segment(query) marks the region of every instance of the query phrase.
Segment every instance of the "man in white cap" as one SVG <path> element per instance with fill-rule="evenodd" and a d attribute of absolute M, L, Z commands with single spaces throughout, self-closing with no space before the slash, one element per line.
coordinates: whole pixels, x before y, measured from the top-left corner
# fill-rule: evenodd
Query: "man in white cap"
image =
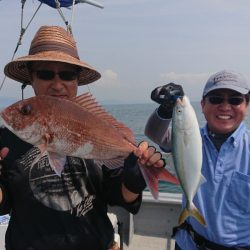
<path fill-rule="evenodd" d="M 114 230 L 107 214 L 108 205 L 116 205 L 121 206 L 132 213 L 137 213 L 141 204 L 142 192 L 146 185 L 138 165 L 153 167 L 163 167 L 164 163 L 159 152 L 157 152 L 145 142 L 141 143 L 138 150 L 129 156 L 124 163 L 124 168 L 120 168 L 111 170 L 104 166 L 100 168 L 91 160 L 86 160 L 75 157 L 68 157 L 60 177 L 52 170 L 47 156 L 42 157 L 33 167 L 32 162 L 40 152 L 37 148 L 19 139 L 6 128 L 1 130 L 0 142 L 1 146 L 0 156 L 2 160 L 0 179 L 0 215 L 11 213 L 5 240 L 6 249 L 11 250 L 100 250 L 117 249 L 114 245 Z M 9 77 L 24 84 L 31 84 L 36 95 L 47 95 L 59 98 L 72 99 L 76 96 L 79 85 L 88 84 L 99 79 L 100 75 L 94 68 L 79 59 L 75 42 L 70 33 L 58 26 L 42 26 L 35 35 L 30 47 L 29 55 L 15 59 L 5 66 L 5 74 Z"/>
<path fill-rule="evenodd" d="M 202 110 L 207 122 L 205 126 L 201 129 L 201 133 L 203 144 L 203 152 L 202 175 L 206 178 L 206 182 L 200 186 L 194 199 L 195 205 L 205 218 L 207 226 L 205 227 L 198 223 L 194 218 L 190 217 L 179 227 L 175 229 L 176 249 L 189 250 L 200 249 L 225 250 L 250 249 L 250 204 L 249 200 L 250 188 L 250 132 L 245 125 L 244 120 L 248 112 L 249 98 L 249 87 L 245 79 L 241 74 L 232 71 L 224 70 L 212 75 L 208 80 L 204 88 L 201 102 Z M 158 87 L 152 91 L 151 96 L 152 100 L 160 104 L 159 108 L 150 116 L 145 129 L 145 134 L 154 141 L 159 144 L 162 149 L 166 151 L 171 151 L 171 138 L 166 136 L 166 132 L 169 128 L 169 124 L 171 120 L 173 107 L 177 96 L 184 96 L 182 86 L 172 83 L 163 86 Z"/>

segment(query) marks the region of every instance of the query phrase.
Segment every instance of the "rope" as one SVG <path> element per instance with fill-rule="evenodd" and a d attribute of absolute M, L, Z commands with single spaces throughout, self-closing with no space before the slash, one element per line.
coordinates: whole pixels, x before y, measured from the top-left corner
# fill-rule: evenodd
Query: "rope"
<path fill-rule="evenodd" d="M 29 26 L 33 20 L 38 11 L 43 3 L 41 2 L 30 20 L 27 25 L 25 29 L 23 26 L 24 7 L 26 0 L 21 0 L 22 7 L 21 8 L 21 24 L 20 35 L 15 49 L 13 55 L 11 59 L 11 61 L 13 60 L 18 49 L 21 44 L 22 39 L 24 34 Z M 73 22 L 75 6 L 75 0 L 73 0 L 72 4 L 72 8 L 71 23 L 69 24 L 64 15 L 60 7 L 60 3 L 59 0 L 55 0 L 56 8 L 61 17 L 66 25 L 68 31 L 72 34 L 72 29 L 71 27 Z M 5 75 L 0 86 L 0 92 L 4 84 L 6 77 Z"/>
<path fill-rule="evenodd" d="M 70 26 L 72 27 L 73 26 L 73 22 L 75 9 L 75 0 L 73 0 L 72 6 L 72 10 L 71 21 Z M 72 30 L 71 33 L 72 35 Z"/>
<path fill-rule="evenodd" d="M 68 31 L 72 34 L 72 30 L 71 27 L 65 17 L 60 7 L 60 3 L 59 0 L 55 0 L 56 8 L 58 12 L 63 20 L 66 26 Z"/>
<path fill-rule="evenodd" d="M 24 6 L 26 2 L 26 0 L 21 0 L 22 5 L 21 10 L 21 23 L 20 34 L 16 47 L 12 56 L 11 61 L 13 60 L 18 49 L 21 44 L 21 40 L 22 40 L 24 34 L 34 18 L 40 8 L 42 4 L 42 2 L 41 2 L 33 15 L 27 25 L 25 29 L 23 26 L 24 9 Z M 4 76 L 3 80 L 0 86 L 0 92 L 2 88 L 6 79 L 6 76 Z"/>

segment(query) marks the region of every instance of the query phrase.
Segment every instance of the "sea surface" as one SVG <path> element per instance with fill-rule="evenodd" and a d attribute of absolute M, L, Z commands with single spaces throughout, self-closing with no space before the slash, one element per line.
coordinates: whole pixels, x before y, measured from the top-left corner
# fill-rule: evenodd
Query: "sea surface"
<path fill-rule="evenodd" d="M 125 104 L 119 105 L 108 105 L 104 106 L 106 110 L 110 112 L 116 119 L 122 122 L 127 126 L 134 132 L 135 138 L 138 143 L 144 140 L 148 141 L 150 145 L 155 146 L 160 152 L 160 148 L 154 143 L 147 138 L 144 134 L 145 123 L 146 124 L 149 117 L 152 113 L 158 106 L 153 103 L 149 104 L 131 104 L 123 105 Z M 169 183 L 160 180 L 159 185 L 159 191 L 161 192 L 182 193 L 180 186 Z M 201 111 L 200 102 L 195 102 L 191 104 L 194 107 L 200 126 L 204 126 L 205 120 Z M 172 172 L 174 170 L 168 169 Z"/>
<path fill-rule="evenodd" d="M 136 140 L 138 143 L 144 140 L 148 140 L 151 145 L 157 146 L 155 147 L 160 151 L 159 147 L 149 140 L 144 134 L 144 128 L 147 121 L 151 113 L 157 108 L 156 104 L 150 103 L 152 104 L 130 104 L 108 105 L 104 105 L 104 108 L 114 116 L 118 120 L 123 123 L 131 129 L 134 133 Z M 159 186 L 159 191 L 161 192 L 182 193 L 180 186 L 174 185 L 170 183 L 160 181 Z M 203 115 L 201 111 L 200 102 L 192 102 L 192 106 L 193 106 L 196 112 L 197 117 L 199 124 L 201 127 L 205 125 L 205 120 Z M 0 224 L 7 222 L 9 217 L 7 216 L 0 216 Z M 246 119 L 246 123 L 249 129 L 250 127 L 250 121 L 249 116 Z"/>
<path fill-rule="evenodd" d="M 150 144 L 155 146 L 160 151 L 159 147 L 149 140 L 144 134 L 144 128 L 147 121 L 150 115 L 158 106 L 153 103 L 149 104 L 139 104 L 117 105 L 106 105 L 105 108 L 115 117 L 120 121 L 127 125 L 127 126 L 133 130 L 137 142 L 141 142 L 142 140 L 146 140 L 150 142 Z M 165 182 L 160 181 L 159 186 L 159 192 L 182 193 L 180 186 Z M 203 114 L 201 108 L 200 102 L 191 102 L 192 105 L 196 113 L 197 119 L 201 128 L 204 126 L 206 122 Z M 250 117 L 248 112 L 246 119 L 247 126 L 250 130 Z M 171 172 L 173 170 L 169 169 Z"/>

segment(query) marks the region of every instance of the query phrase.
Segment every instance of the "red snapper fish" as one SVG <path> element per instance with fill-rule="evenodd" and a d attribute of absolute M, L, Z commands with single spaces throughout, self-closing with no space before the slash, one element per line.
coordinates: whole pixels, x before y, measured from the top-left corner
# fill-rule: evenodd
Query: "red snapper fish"
<path fill-rule="evenodd" d="M 4 125 L 17 136 L 21 139 L 39 148 L 41 152 L 33 162 L 33 166 L 40 158 L 47 154 L 51 168 L 55 171 L 57 175 L 61 176 L 66 160 L 66 156 L 72 156 L 87 159 L 93 159 L 99 165 L 103 164 L 109 168 L 122 167 L 126 157 L 137 148 L 134 138 L 133 132 L 123 124 L 119 122 L 102 108 L 96 101 L 91 94 L 86 93 L 69 100 L 48 96 L 37 96 L 17 102 L 4 109 L 0 114 Z M 158 199 L 158 180 L 164 180 L 175 184 L 179 184 L 178 180 L 164 168 L 148 167 L 140 167 L 145 180 L 154 198 Z"/>

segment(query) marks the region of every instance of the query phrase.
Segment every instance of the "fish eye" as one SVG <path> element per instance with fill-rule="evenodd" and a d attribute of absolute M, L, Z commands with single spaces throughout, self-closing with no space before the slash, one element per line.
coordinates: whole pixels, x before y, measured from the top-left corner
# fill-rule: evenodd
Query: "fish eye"
<path fill-rule="evenodd" d="M 177 107 L 176 111 L 178 112 L 176 113 L 181 113 L 182 111 L 180 107 Z"/>
<path fill-rule="evenodd" d="M 29 104 L 22 106 L 20 110 L 23 115 L 27 115 L 31 114 L 32 108 L 33 107 Z"/>

